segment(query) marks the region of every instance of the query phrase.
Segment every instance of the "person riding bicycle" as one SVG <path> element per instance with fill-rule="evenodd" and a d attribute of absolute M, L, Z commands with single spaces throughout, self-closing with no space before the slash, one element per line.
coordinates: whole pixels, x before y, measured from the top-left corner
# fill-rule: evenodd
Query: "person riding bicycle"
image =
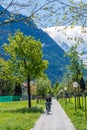
<path fill-rule="evenodd" d="M 48 94 L 47 93 L 46 100 L 46 111 L 48 106 L 49 108 L 49 112 L 51 109 L 51 96 Z"/>

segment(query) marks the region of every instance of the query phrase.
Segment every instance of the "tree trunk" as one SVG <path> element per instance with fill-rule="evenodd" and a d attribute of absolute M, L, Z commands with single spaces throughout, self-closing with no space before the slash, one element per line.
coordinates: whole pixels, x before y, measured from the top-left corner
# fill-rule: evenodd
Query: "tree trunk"
<path fill-rule="evenodd" d="M 77 95 L 78 99 L 77 97 L 78 101 L 77 99 L 78 103 L 78 107 L 79 109 L 81 105 L 80 104 L 80 96 L 79 91 L 80 93 L 79 89 L 79 85 L 78 87 L 78 91 Z M 77 66 L 77 82 L 79 82 L 78 78 L 79 74 L 78 65 Z"/>
<path fill-rule="evenodd" d="M 27 80 L 28 84 L 28 107 L 31 108 L 31 98 L 30 85 L 30 79 L 29 75 Z"/>

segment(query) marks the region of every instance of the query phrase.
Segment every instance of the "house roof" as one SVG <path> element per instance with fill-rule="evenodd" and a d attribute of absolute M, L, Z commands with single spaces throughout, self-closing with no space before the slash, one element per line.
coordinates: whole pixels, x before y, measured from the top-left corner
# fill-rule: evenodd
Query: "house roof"
<path fill-rule="evenodd" d="M 23 82 L 25 83 L 22 83 L 22 87 L 23 86 L 27 88 L 28 87 L 28 83 L 27 82 Z M 31 87 L 34 83 L 32 80 L 30 83 L 30 85 Z"/>
<path fill-rule="evenodd" d="M 27 83 L 23 83 L 22 86 L 27 87 L 28 87 L 28 84 Z"/>

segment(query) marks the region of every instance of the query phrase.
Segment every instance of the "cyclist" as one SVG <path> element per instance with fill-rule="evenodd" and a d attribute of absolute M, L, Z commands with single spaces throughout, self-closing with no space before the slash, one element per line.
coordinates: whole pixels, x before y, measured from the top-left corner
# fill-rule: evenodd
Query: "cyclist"
<path fill-rule="evenodd" d="M 46 111 L 48 108 L 48 113 L 51 109 L 51 96 L 48 94 L 47 93 L 46 100 Z"/>

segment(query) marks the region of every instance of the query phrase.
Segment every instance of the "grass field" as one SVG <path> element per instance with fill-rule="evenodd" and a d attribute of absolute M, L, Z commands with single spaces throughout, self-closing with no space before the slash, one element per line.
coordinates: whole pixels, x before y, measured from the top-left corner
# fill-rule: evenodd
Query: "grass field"
<path fill-rule="evenodd" d="M 85 117 L 85 108 L 84 99 L 82 102 L 82 98 L 80 99 L 81 107 L 82 108 L 78 108 L 78 107 L 77 105 L 77 110 L 75 110 L 75 101 L 73 97 L 69 103 L 69 99 L 68 98 L 66 102 L 66 99 L 59 99 L 59 101 L 61 105 L 67 114 L 69 118 L 70 118 L 74 125 L 76 129 L 77 130 L 87 130 L 87 115 Z M 87 113 L 87 109 L 86 112 Z M 87 102 L 86 103 L 87 105 Z"/>
<path fill-rule="evenodd" d="M 32 102 L 32 108 L 28 109 L 28 105 L 27 101 L 12 102 L 6 103 L 0 103 L 0 130 L 29 130 L 34 126 L 35 122 L 40 116 L 43 111 L 44 107 L 44 103 L 43 101 L 40 103 L 38 105 L 34 99 Z"/>

